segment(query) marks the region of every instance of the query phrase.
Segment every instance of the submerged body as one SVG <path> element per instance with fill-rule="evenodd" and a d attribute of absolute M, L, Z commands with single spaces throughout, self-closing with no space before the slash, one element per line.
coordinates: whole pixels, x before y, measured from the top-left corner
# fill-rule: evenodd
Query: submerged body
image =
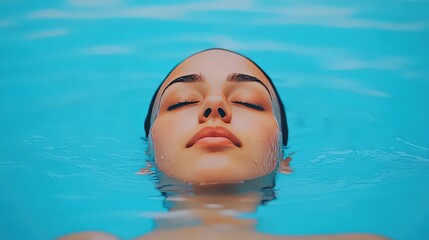
<path fill-rule="evenodd" d="M 262 203 L 273 200 L 275 196 L 273 174 L 238 184 L 198 185 L 188 185 L 160 173 L 157 187 L 165 197 L 163 205 L 168 208 L 168 212 L 153 215 L 155 228 L 145 235 L 135 238 L 139 240 L 178 239 L 202 239 L 207 240 L 214 239 L 237 240 L 235 239 L 300 240 L 380 240 L 387 238 L 369 234 L 346 234 L 299 236 L 283 236 L 257 232 L 257 220 L 253 218 L 243 218 L 242 214 L 253 215 Z M 116 236 L 100 232 L 85 232 L 64 237 L 60 240 L 106 240 L 121 239 Z"/>
<path fill-rule="evenodd" d="M 239 239 L 258 240 L 264 239 L 265 240 L 385 240 L 388 238 L 366 234 L 344 234 L 332 235 L 298 236 L 280 236 L 264 234 L 254 231 L 249 231 L 241 229 L 234 231 L 225 231 L 224 226 L 215 226 L 206 228 L 202 227 L 194 228 L 187 228 L 172 230 L 155 231 L 141 237 L 136 238 L 136 240 L 158 240 L 162 239 L 189 240 L 199 240 L 197 239 L 214 240 L 220 239 L 227 240 L 235 240 Z M 119 238 L 113 235 L 100 232 L 87 232 L 68 236 L 58 239 L 61 240 L 118 240 Z"/>
<path fill-rule="evenodd" d="M 219 49 L 212 49 L 192 55 L 173 69 L 158 89 L 152 100 L 145 127 L 159 182 L 157 187 L 165 198 L 164 205 L 169 211 L 165 216 L 155 216 L 155 229 L 138 239 L 372 239 L 385 239 L 377 236 L 365 234 L 356 234 L 313 236 L 278 236 L 261 233 L 256 230 L 256 219 L 243 219 L 239 215 L 254 213 L 260 204 L 275 198 L 274 190 L 276 170 L 282 157 L 282 147 L 287 145 L 288 132 L 284 108 L 272 82 L 262 69 L 249 59 L 233 52 Z M 96 231 L 65 236 L 62 240 L 81 239 L 118 239 L 114 236 Z M 282 172 L 290 173 L 289 156 L 280 164 Z"/>
<path fill-rule="evenodd" d="M 260 198 L 254 194 L 249 194 L 240 196 L 219 196 L 215 197 L 211 196 L 200 196 L 195 199 L 194 197 L 176 196 L 176 198 L 181 198 L 180 204 L 156 221 L 156 228 L 144 235 L 136 238 L 136 240 L 153 240 L 166 239 L 185 240 L 194 239 L 215 240 L 219 239 L 228 240 L 246 239 L 251 240 L 253 239 L 258 240 L 262 239 L 271 240 L 382 240 L 387 238 L 374 235 L 366 234 L 346 234 L 324 235 L 302 236 L 284 236 L 262 233 L 256 230 L 257 221 L 253 219 L 244 219 L 239 216 L 240 213 L 249 213 L 254 212 L 259 204 Z M 67 236 L 59 240 L 112 240 L 121 239 L 116 236 L 100 232 L 88 232 Z"/>

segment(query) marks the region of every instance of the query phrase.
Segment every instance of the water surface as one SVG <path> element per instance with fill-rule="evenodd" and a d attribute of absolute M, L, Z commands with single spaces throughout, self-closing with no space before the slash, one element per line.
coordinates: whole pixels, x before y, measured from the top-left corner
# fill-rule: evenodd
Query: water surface
<path fill-rule="evenodd" d="M 240 52 L 257 62 L 273 79 L 286 106 L 290 129 L 288 153 L 295 152 L 291 165 L 294 173 L 277 176 L 275 190 L 276 199 L 259 208 L 253 217 L 258 221 L 257 229 L 264 233 L 298 235 L 364 232 L 384 235 L 396 239 L 427 239 L 429 235 L 429 195 L 426 184 L 429 180 L 428 102 L 429 76 L 427 65 L 429 58 L 429 1 L 370 1 L 327 3 L 320 1 L 169 1 L 145 2 L 113 0 L 24 2 L 16 0 L 1 0 L 0 5 L 0 218 L 2 239 L 51 239 L 67 233 L 89 230 L 107 231 L 126 239 L 152 231 L 153 223 L 149 213 L 165 212 L 162 197 L 151 176 L 133 174 L 145 166 L 146 160 L 143 123 L 152 93 L 171 68 L 188 55 L 207 48 L 220 47 Z"/>

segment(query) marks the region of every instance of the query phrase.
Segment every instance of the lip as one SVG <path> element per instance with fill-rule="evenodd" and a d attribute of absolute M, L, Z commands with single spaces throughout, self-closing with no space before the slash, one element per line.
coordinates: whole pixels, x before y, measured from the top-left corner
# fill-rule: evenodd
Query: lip
<path fill-rule="evenodd" d="M 242 145 L 241 141 L 232 133 L 227 129 L 225 127 L 219 126 L 215 126 L 217 127 L 205 127 L 200 130 L 190 139 L 186 145 L 186 148 L 189 148 L 199 141 L 205 138 L 210 139 L 218 139 L 216 138 L 223 139 L 221 138 L 228 140 L 234 144 L 235 146 L 240 148 Z M 216 144 L 216 141 L 213 143 Z"/>

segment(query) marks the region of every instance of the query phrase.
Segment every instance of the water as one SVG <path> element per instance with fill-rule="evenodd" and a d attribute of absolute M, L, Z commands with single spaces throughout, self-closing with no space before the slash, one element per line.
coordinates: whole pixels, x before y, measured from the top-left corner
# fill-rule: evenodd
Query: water
<path fill-rule="evenodd" d="M 260 207 L 253 216 L 258 222 L 257 229 L 264 233 L 298 235 L 364 232 L 384 235 L 396 239 L 427 239 L 429 235 L 429 195 L 426 184 L 429 180 L 428 110 L 429 73 L 427 67 L 429 52 L 429 1 L 365 1 L 330 4 L 314 1 L 225 1 L 125 2 L 118 0 L 78 0 L 25 3 L 21 1 L 3 0 L 0 4 L 0 183 L 0 239 L 52 239 L 64 234 L 88 230 L 106 231 L 126 239 L 150 232 L 154 225 L 150 213 L 166 212 L 152 176 L 134 174 L 146 165 L 146 143 L 139 138 L 144 135 L 143 122 L 152 93 L 168 71 L 182 59 L 195 52 L 212 47 L 222 47 L 243 53 L 259 64 L 273 79 L 286 106 L 290 130 L 288 153 L 294 153 L 291 165 L 293 172 L 276 176 L 275 199 Z"/>

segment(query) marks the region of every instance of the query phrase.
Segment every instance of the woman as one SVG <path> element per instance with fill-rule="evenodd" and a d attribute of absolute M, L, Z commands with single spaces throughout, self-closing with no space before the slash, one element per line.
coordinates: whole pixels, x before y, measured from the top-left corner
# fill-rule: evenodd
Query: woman
<path fill-rule="evenodd" d="M 286 146 L 288 138 L 288 130 L 284 108 L 279 96 L 270 79 L 255 63 L 243 56 L 233 52 L 221 49 L 210 49 L 190 56 L 171 71 L 155 93 L 145 123 L 145 128 L 153 158 L 158 171 L 158 188 L 165 198 L 164 205 L 169 211 L 168 215 L 155 217 L 156 229 L 138 239 L 334 239 L 383 239 L 378 236 L 357 234 L 326 236 L 293 237 L 277 236 L 259 233 L 255 228 L 256 220 L 240 218 L 238 214 L 255 212 L 260 204 L 275 198 L 273 189 L 276 170 L 282 157 L 282 145 Z M 117 239 L 109 234 L 91 232 L 68 236 L 63 239 Z"/>
<path fill-rule="evenodd" d="M 238 54 L 229 51 L 218 49 L 211 49 L 192 55 L 173 69 L 159 88 L 153 98 L 145 124 L 146 133 L 153 148 L 156 165 L 163 173 L 186 182 L 202 184 L 215 183 L 238 182 L 259 177 L 272 172 L 277 166 L 282 154 L 281 144 L 287 145 L 288 131 L 283 105 L 269 77 L 252 61 Z"/>

